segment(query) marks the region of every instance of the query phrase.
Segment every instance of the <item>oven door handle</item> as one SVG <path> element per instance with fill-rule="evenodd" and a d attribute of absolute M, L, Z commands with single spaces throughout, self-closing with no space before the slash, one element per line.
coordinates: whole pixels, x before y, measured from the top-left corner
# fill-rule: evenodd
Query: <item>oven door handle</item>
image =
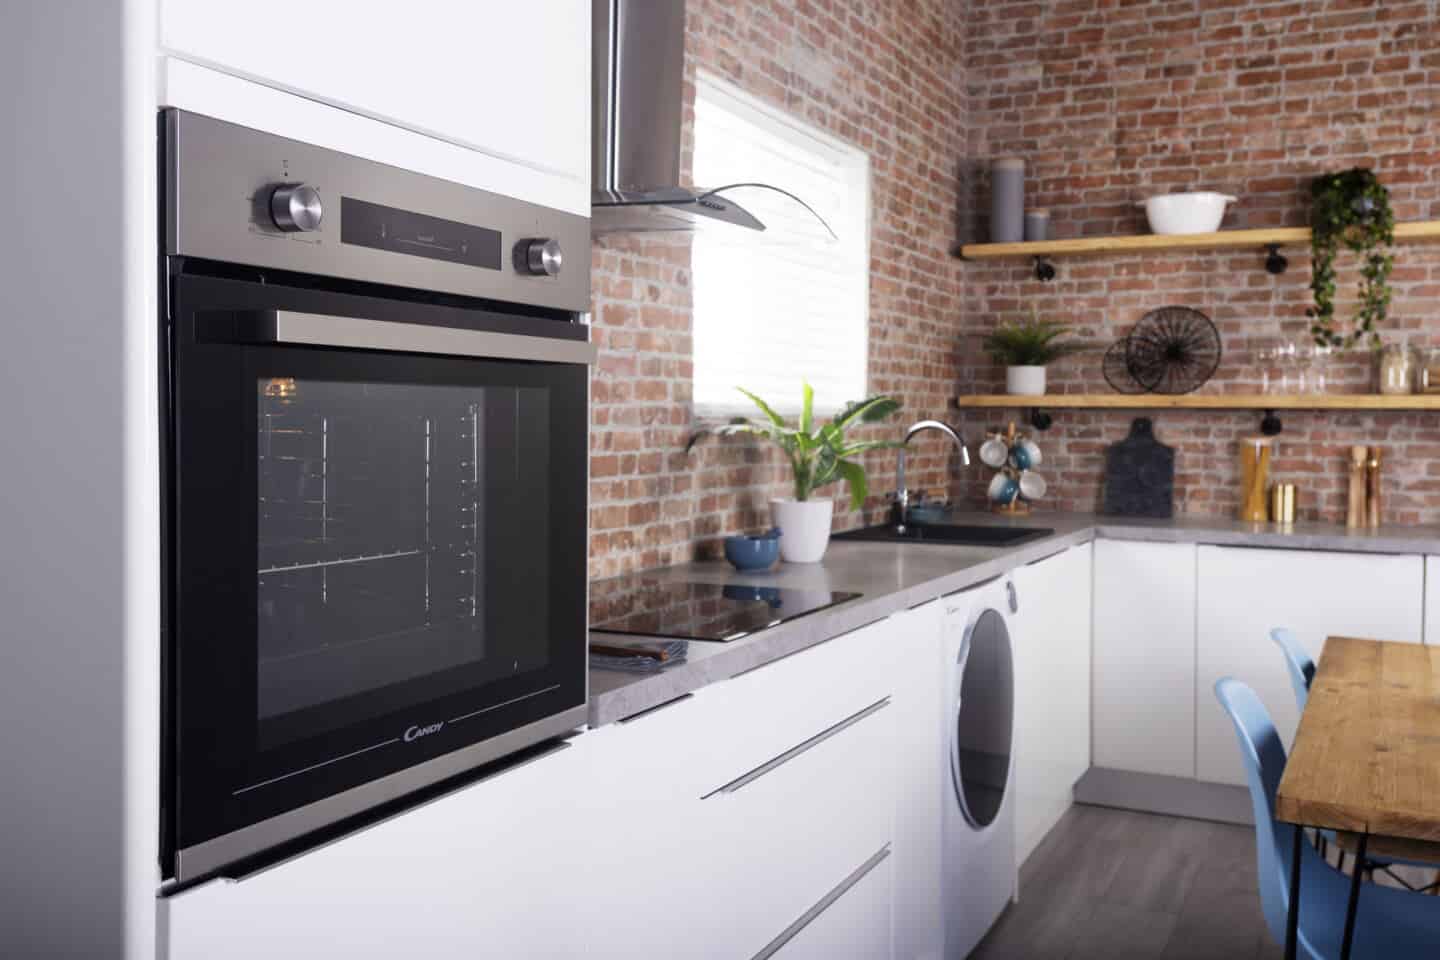
<path fill-rule="evenodd" d="M 281 310 L 253 311 L 208 311 L 197 315 L 196 332 L 200 341 L 251 344 L 284 344 L 397 352 L 435 354 L 494 359 L 593 365 L 598 349 L 587 341 L 554 338 Z"/>

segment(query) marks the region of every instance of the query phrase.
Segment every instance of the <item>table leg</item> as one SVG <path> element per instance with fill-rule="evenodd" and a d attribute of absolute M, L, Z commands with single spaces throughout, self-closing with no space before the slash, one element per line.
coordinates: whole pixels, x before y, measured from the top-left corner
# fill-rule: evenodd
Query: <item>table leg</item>
<path fill-rule="evenodd" d="M 1350 956 L 1362 877 L 1364 871 L 1368 834 L 1362 833 L 1359 837 L 1357 849 L 1354 856 L 1354 867 L 1351 880 L 1340 960 L 1349 960 Z"/>
<path fill-rule="evenodd" d="M 1292 828 L 1294 833 L 1290 882 L 1285 951 L 1285 960 L 1296 960 L 1298 944 L 1298 920 L 1300 896 L 1301 859 L 1304 834 L 1303 828 L 1296 824 Z"/>

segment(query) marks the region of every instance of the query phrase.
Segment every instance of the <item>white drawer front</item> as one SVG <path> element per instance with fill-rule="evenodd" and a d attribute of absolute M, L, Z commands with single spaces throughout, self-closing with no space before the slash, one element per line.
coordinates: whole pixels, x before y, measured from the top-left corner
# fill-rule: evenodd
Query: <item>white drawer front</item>
<path fill-rule="evenodd" d="M 880 960 L 891 955 L 891 905 L 894 860 L 881 851 L 874 856 L 884 858 L 877 861 L 873 858 L 857 868 L 858 876 L 847 877 L 848 885 L 832 900 L 816 905 L 822 908 L 771 955 L 779 960 Z"/>
<path fill-rule="evenodd" d="M 727 855 L 723 873 L 728 917 L 738 937 L 743 957 L 760 951 L 873 853 L 892 842 L 894 809 L 893 712 L 885 699 L 820 733 L 818 738 L 747 773 L 703 801 L 721 813 L 709 823 L 719 828 L 719 839 Z"/>
<path fill-rule="evenodd" d="M 893 619 L 869 625 L 734 678 L 706 691 L 708 708 L 717 712 L 716 725 L 724 727 L 726 744 L 721 747 L 732 767 L 742 771 L 758 765 L 895 692 L 894 652 L 888 643 L 896 626 Z"/>

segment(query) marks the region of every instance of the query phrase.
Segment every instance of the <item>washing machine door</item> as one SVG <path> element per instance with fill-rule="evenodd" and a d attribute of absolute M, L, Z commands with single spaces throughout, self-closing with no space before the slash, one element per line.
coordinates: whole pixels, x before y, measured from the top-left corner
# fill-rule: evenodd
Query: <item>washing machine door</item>
<path fill-rule="evenodd" d="M 1001 809 L 1010 780 L 1014 718 L 1014 684 L 1011 642 L 1005 617 L 993 608 L 983 608 L 967 627 L 954 667 L 958 672 L 958 695 L 954 710 L 950 760 L 954 792 L 961 811 L 972 828 L 980 830 L 990 825 Z"/>

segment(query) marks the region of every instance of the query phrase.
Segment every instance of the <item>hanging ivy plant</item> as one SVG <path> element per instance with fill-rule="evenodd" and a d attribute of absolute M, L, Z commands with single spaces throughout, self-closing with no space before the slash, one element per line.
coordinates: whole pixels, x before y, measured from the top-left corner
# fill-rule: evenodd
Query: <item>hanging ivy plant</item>
<path fill-rule="evenodd" d="M 1394 217 L 1389 202 L 1389 193 L 1370 169 L 1356 168 L 1319 177 L 1312 184 L 1312 289 L 1314 304 L 1307 312 L 1312 320 L 1311 331 L 1317 344 L 1336 347 L 1353 345 L 1368 336 L 1374 346 L 1381 340 L 1377 329 L 1386 317 L 1392 294 L 1388 282 L 1393 262 L 1388 248 L 1393 242 Z M 1337 329 L 1334 301 L 1336 287 L 1335 258 L 1340 246 L 1362 256 L 1359 290 L 1360 302 L 1352 330 L 1347 334 Z"/>

